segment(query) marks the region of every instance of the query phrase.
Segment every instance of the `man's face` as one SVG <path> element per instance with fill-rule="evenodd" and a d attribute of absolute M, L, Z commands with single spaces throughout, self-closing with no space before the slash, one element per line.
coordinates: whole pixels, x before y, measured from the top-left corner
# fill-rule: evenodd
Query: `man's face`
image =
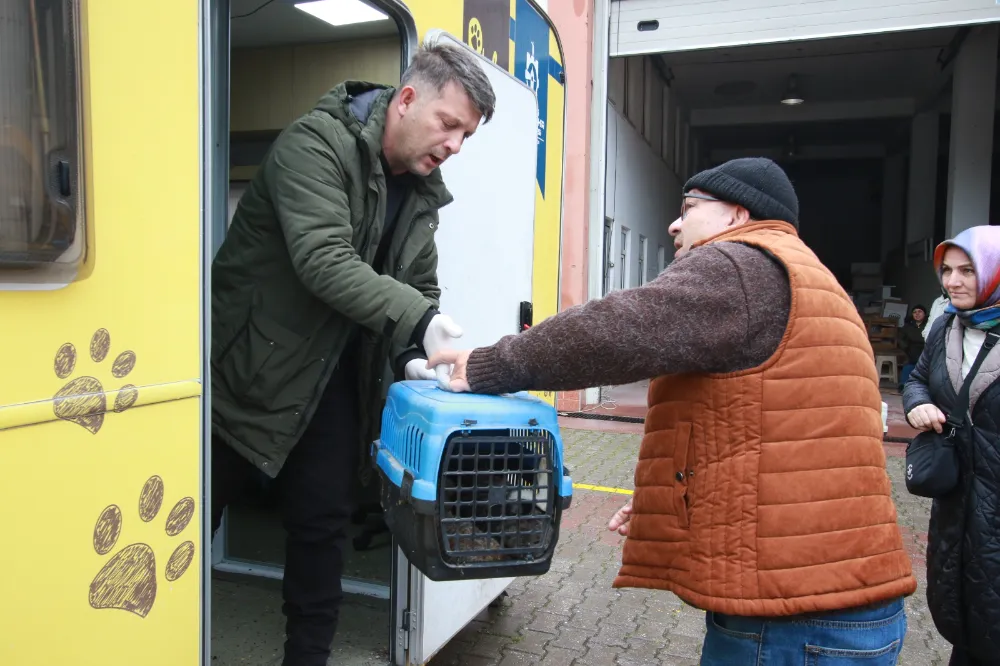
<path fill-rule="evenodd" d="M 694 244 L 723 232 L 730 227 L 746 223 L 749 219 L 749 214 L 744 207 L 721 201 L 712 195 L 697 189 L 693 189 L 682 199 L 681 214 L 669 227 L 669 234 L 675 237 L 674 244 L 678 258 L 689 251 Z"/>
<path fill-rule="evenodd" d="M 394 173 L 410 172 L 422 176 L 427 176 L 451 156 L 459 152 L 465 139 L 469 138 L 477 129 L 482 117 L 473 104 L 467 93 L 456 82 L 449 82 L 439 94 L 431 87 L 420 82 L 402 87 L 393 102 L 398 116 L 392 135 L 383 147 L 386 157 Z"/>

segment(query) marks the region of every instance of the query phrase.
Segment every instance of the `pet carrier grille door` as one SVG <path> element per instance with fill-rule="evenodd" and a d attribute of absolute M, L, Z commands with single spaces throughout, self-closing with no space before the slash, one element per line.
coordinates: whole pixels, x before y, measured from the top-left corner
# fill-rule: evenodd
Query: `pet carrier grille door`
<path fill-rule="evenodd" d="M 441 466 L 439 516 L 444 561 L 449 564 L 472 567 L 488 567 L 511 561 L 533 561 L 543 559 L 553 545 L 554 496 L 553 455 L 554 442 L 550 433 L 528 430 L 511 430 L 505 433 L 457 433 L 448 440 Z"/>

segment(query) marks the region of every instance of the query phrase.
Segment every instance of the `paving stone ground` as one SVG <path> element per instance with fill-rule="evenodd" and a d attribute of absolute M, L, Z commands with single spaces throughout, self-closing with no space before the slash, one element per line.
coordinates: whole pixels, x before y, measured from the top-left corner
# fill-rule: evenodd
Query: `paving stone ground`
<path fill-rule="evenodd" d="M 543 576 L 517 580 L 508 590 L 509 595 L 498 608 L 487 611 L 458 635 L 430 662 L 432 666 L 509 666 L 533 664 L 587 666 L 685 666 L 697 664 L 704 633 L 704 613 L 687 606 L 672 594 L 654 591 L 616 590 L 610 587 L 620 562 L 623 539 L 605 529 L 608 519 L 628 499 L 626 495 L 576 489 L 571 508 L 564 514 L 560 540 L 550 572 Z M 903 445 L 886 444 L 887 468 L 891 478 L 901 526 L 920 586 L 915 594 L 906 600 L 908 631 L 899 663 L 908 666 L 945 666 L 951 648 L 937 633 L 926 607 L 924 550 L 930 502 L 907 494 L 903 480 Z M 575 482 L 614 488 L 632 489 L 632 473 L 640 439 L 638 435 L 563 428 L 567 460 Z"/>

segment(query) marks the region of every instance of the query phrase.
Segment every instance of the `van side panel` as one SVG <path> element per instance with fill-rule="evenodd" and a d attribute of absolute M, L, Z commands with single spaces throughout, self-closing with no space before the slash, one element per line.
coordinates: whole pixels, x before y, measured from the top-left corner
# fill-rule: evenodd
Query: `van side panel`
<path fill-rule="evenodd" d="M 85 277 L 53 291 L 0 291 L 0 443 L 5 471 L 0 496 L 4 516 L 0 555 L 0 627 L 0 664 L 97 664 L 113 666 L 198 664 L 201 620 L 200 293 L 198 11 L 197 2 L 133 2 L 129 0 L 86 0 L 82 10 L 84 174 L 89 242 Z"/>

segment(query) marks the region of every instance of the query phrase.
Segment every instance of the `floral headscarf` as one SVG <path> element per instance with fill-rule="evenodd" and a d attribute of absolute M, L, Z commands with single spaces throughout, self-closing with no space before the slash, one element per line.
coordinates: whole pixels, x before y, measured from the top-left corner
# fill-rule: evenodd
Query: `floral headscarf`
<path fill-rule="evenodd" d="M 964 251 L 969 257 L 976 271 L 977 285 L 976 303 L 971 310 L 959 310 L 949 303 L 944 312 L 956 314 L 966 327 L 981 329 L 989 329 L 1000 324 L 1000 227 L 981 225 L 964 230 L 953 239 L 945 241 L 936 247 L 934 255 L 934 266 L 940 281 L 942 272 L 943 257 L 949 247 L 956 247 Z"/>

